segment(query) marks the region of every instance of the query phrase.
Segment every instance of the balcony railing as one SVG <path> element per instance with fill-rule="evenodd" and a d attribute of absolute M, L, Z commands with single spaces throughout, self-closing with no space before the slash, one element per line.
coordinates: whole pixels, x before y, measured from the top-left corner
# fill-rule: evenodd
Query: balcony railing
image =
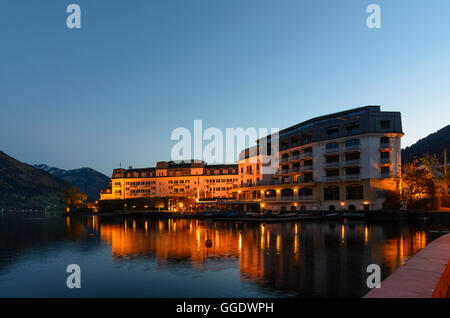
<path fill-rule="evenodd" d="M 313 154 L 312 152 L 302 152 L 300 155 L 300 159 L 311 158 L 312 158 Z"/>
<path fill-rule="evenodd" d="M 345 145 L 345 151 L 353 151 L 358 150 L 360 149 L 360 145 L 358 144 L 356 145 Z"/>
<path fill-rule="evenodd" d="M 392 149 L 393 147 L 391 142 L 381 142 L 380 144 L 380 148 L 383 149 Z"/>
<path fill-rule="evenodd" d="M 340 180 L 340 176 L 327 176 L 326 175 L 325 180 L 331 182 L 335 181 L 339 181 Z"/>
<path fill-rule="evenodd" d="M 336 162 L 326 162 L 325 165 L 326 168 L 338 168 L 340 164 L 340 162 L 338 161 L 334 161 Z"/>
<path fill-rule="evenodd" d="M 298 198 L 299 201 L 314 201 L 314 199 L 313 195 L 300 195 Z"/>
<path fill-rule="evenodd" d="M 380 163 L 391 163 L 391 159 L 389 158 L 380 158 Z"/>
<path fill-rule="evenodd" d="M 360 178 L 360 174 L 348 174 L 344 176 L 345 180 L 359 180 Z"/>
<path fill-rule="evenodd" d="M 339 147 L 334 147 L 330 148 L 326 148 L 325 153 L 329 154 L 330 153 L 335 153 L 339 152 Z"/>
<path fill-rule="evenodd" d="M 355 165 L 359 165 L 360 163 L 360 159 L 355 159 L 351 160 L 345 160 L 344 163 L 345 166 Z"/>
<path fill-rule="evenodd" d="M 301 166 L 299 170 L 303 172 L 304 171 L 310 171 L 314 168 L 313 167 L 312 165 L 303 165 L 305 166 Z"/>

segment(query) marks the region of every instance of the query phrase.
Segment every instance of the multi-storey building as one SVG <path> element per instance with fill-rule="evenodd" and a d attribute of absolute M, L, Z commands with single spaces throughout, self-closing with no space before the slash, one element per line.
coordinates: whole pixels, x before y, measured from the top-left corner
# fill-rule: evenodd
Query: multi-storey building
<path fill-rule="evenodd" d="M 341 209 L 356 210 L 382 209 L 386 191 L 399 189 L 399 179 L 401 172 L 401 137 L 403 136 L 400 112 L 382 112 L 379 106 L 367 106 L 342 112 L 315 118 L 280 131 L 279 136 L 279 170 L 270 177 L 260 174 L 261 168 L 260 158 L 251 158 L 259 155 L 256 150 L 248 149 L 243 152 L 239 161 L 240 181 L 240 189 L 232 189 L 239 202 L 248 202 L 246 209 L 257 203 L 261 209 L 286 210 L 337 210 Z"/>
<path fill-rule="evenodd" d="M 223 204 L 248 210 L 365 210 L 381 209 L 384 201 L 387 190 L 398 190 L 400 186 L 401 164 L 401 137 L 403 136 L 400 112 L 391 112 L 381 111 L 379 106 L 368 106 L 315 118 L 280 131 L 277 137 L 273 135 L 257 142 L 271 148 L 266 140 L 278 140 L 278 153 L 270 154 L 274 151 L 266 148 L 265 155 L 259 154 L 259 146 L 246 149 L 240 154 L 238 163 L 233 165 L 208 165 L 201 161 L 195 161 L 178 163 L 170 162 L 159 162 L 155 168 L 135 169 L 117 169 L 113 171 L 111 187 L 102 191 L 101 200 L 152 197 L 186 196 L 200 199 L 207 198 L 229 198 Z M 269 173 L 264 169 L 269 155 L 279 163 L 277 171 Z M 204 201 L 197 204 L 210 204 Z"/>
<path fill-rule="evenodd" d="M 180 196 L 196 198 L 225 198 L 231 196 L 231 190 L 238 186 L 238 165 L 234 164 L 224 165 L 208 165 L 201 161 L 192 161 L 179 163 L 169 162 L 158 162 L 156 167 L 137 169 L 114 169 L 112 176 L 111 187 L 107 188 L 102 191 L 100 200 L 128 199 L 132 198 L 155 197 L 167 197 Z"/>

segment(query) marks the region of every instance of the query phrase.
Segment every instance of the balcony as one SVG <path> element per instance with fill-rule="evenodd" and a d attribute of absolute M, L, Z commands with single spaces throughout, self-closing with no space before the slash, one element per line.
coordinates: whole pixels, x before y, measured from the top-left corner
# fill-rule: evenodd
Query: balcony
<path fill-rule="evenodd" d="M 347 174 L 349 175 L 345 175 L 344 178 L 346 180 L 359 180 L 360 178 L 360 174 Z"/>
<path fill-rule="evenodd" d="M 336 161 L 332 162 L 326 162 L 325 164 L 325 168 L 339 168 L 340 164 L 340 162 L 339 161 Z"/>
<path fill-rule="evenodd" d="M 388 164 L 391 163 L 391 159 L 389 158 L 380 158 L 380 163 L 384 164 Z"/>
<path fill-rule="evenodd" d="M 300 155 L 300 159 L 306 159 L 311 158 L 313 157 L 313 153 L 311 152 L 302 152 Z"/>
<path fill-rule="evenodd" d="M 305 166 L 301 166 L 299 170 L 302 172 L 307 171 L 312 171 L 313 167 L 312 165 L 303 165 Z"/>
<path fill-rule="evenodd" d="M 312 183 L 314 182 L 313 178 L 308 178 L 300 177 L 302 178 L 298 178 L 297 181 L 299 183 Z"/>
<path fill-rule="evenodd" d="M 391 142 L 381 142 L 380 145 L 380 150 L 391 150 L 393 147 Z"/>
<path fill-rule="evenodd" d="M 360 145 L 358 144 L 356 145 L 346 145 L 344 148 L 344 149 L 346 152 L 353 151 L 359 151 L 360 149 Z"/>
<path fill-rule="evenodd" d="M 340 176 L 338 175 L 336 176 L 326 176 L 325 179 L 327 182 L 335 182 L 340 180 Z"/>
<path fill-rule="evenodd" d="M 298 199 L 300 201 L 315 201 L 313 195 L 302 195 L 304 196 L 299 196 Z"/>
<path fill-rule="evenodd" d="M 331 148 L 326 148 L 325 153 L 327 154 L 338 153 L 339 151 L 339 147 L 333 147 Z"/>
<path fill-rule="evenodd" d="M 351 166 L 360 165 L 360 159 L 354 159 L 352 160 L 345 160 L 344 163 L 345 166 Z"/>

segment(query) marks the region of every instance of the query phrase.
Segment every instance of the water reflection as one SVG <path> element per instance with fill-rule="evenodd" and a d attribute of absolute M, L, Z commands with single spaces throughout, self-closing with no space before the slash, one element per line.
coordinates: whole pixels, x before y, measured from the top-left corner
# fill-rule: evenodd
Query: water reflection
<path fill-rule="evenodd" d="M 365 283 L 367 276 L 366 269 L 369 264 L 380 264 L 384 278 L 430 242 L 427 231 L 435 229 L 448 230 L 448 224 L 444 228 L 432 223 L 412 224 L 372 224 L 361 222 L 309 222 L 274 224 L 252 224 L 186 220 L 104 217 L 63 217 L 59 214 L 50 215 L 28 214 L 11 214 L 0 216 L 0 296 L 26 296 L 73 297 L 73 292 L 66 289 L 64 282 L 65 268 L 68 264 L 76 263 L 82 265 L 85 282 L 89 288 L 82 288 L 78 297 L 172 297 L 247 296 L 360 297 L 368 291 Z M 47 287 L 37 289 L 34 284 Z"/>
<path fill-rule="evenodd" d="M 174 265 L 189 267 L 198 271 L 220 270 L 233 266 L 238 263 L 241 279 L 256 284 L 262 289 L 272 290 L 290 295 L 312 297 L 358 297 L 369 291 L 365 285 L 367 265 L 374 263 L 382 266 L 383 278 L 387 276 L 428 243 L 424 225 L 406 225 L 351 223 L 330 223 L 326 222 L 267 224 L 251 224 L 189 220 L 159 220 L 140 218 L 115 219 L 95 216 L 87 218 L 66 218 L 67 235 L 73 239 L 94 236 L 110 246 L 112 257 L 115 261 L 125 261 L 130 258 L 137 259 L 155 258 L 160 268 L 169 268 Z"/>

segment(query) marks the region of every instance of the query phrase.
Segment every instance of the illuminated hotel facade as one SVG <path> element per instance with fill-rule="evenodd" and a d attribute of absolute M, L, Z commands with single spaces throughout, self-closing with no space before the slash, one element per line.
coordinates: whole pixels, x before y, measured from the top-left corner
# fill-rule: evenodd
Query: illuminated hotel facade
<path fill-rule="evenodd" d="M 139 198 L 154 197 L 180 197 L 203 198 L 225 198 L 231 196 L 231 190 L 238 185 L 238 164 L 220 165 L 208 165 L 202 161 L 193 160 L 188 162 L 158 162 L 156 167 L 136 169 L 131 168 L 127 169 L 114 169 L 112 176 L 111 187 L 102 191 L 100 200 L 109 200 Z"/>
<path fill-rule="evenodd" d="M 257 147 L 247 149 L 242 152 L 236 165 L 210 165 L 195 161 L 179 164 L 160 162 L 155 168 L 137 169 L 115 169 L 112 178 L 112 187 L 102 192 L 101 199 L 121 199 L 141 197 L 160 197 L 184 195 L 199 198 L 207 198 L 216 199 L 216 206 L 238 206 L 245 210 L 284 210 L 288 211 L 317 210 L 371 210 L 382 209 L 387 190 L 399 190 L 401 171 L 401 139 L 403 135 L 400 112 L 391 112 L 381 111 L 380 106 L 367 106 L 315 118 L 280 131 L 279 136 L 278 171 L 266 175 L 262 166 L 265 158 L 258 154 Z"/>
<path fill-rule="evenodd" d="M 271 175 L 263 175 L 261 167 L 262 158 L 254 148 L 245 150 L 239 159 L 240 188 L 233 190 L 240 202 L 258 202 L 263 209 L 276 210 L 368 210 L 382 209 L 387 190 L 399 190 L 401 171 L 401 137 L 403 136 L 400 112 L 389 112 L 381 111 L 379 106 L 367 106 L 334 114 L 318 117 L 285 129 L 279 132 L 279 170 Z"/>

